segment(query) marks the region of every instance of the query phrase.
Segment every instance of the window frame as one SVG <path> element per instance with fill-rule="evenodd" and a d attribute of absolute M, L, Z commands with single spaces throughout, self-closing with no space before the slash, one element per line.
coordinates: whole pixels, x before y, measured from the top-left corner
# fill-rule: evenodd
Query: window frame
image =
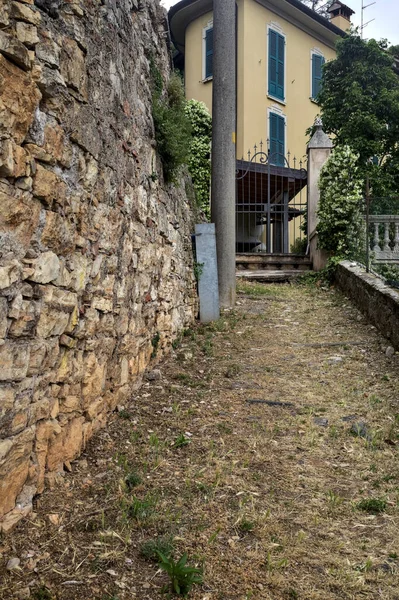
<path fill-rule="evenodd" d="M 212 75 L 208 76 L 206 74 L 206 57 L 207 59 L 206 50 L 207 52 L 206 45 L 206 37 L 207 33 L 211 28 L 213 31 L 213 20 L 212 18 L 202 30 L 202 82 L 205 83 L 209 81 L 212 81 L 213 77 L 213 68 L 212 71 Z"/>
<path fill-rule="evenodd" d="M 286 105 L 286 98 L 287 88 L 286 84 L 287 68 L 287 37 L 283 30 L 278 23 L 272 22 L 267 25 L 266 61 L 266 89 L 267 97 L 283 105 Z M 269 73 L 270 47 L 270 30 L 277 34 L 281 36 L 284 40 L 284 62 L 283 85 L 283 99 L 271 93 L 269 87 L 269 79 L 270 71 Z"/>
<path fill-rule="evenodd" d="M 313 83 L 313 60 L 315 56 L 317 56 L 321 57 L 324 61 L 322 65 L 326 63 L 326 59 L 323 52 L 318 48 L 313 48 L 310 53 L 310 100 L 315 103 L 317 104 L 316 96 L 314 94 Z"/>

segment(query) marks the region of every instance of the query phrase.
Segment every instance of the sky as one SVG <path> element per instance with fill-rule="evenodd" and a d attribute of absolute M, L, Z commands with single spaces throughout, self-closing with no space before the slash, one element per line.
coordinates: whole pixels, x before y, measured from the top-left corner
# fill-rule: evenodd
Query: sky
<path fill-rule="evenodd" d="M 375 0 L 375 4 L 369 7 L 364 10 L 364 22 L 374 19 L 364 30 L 364 38 L 370 38 L 374 37 L 375 39 L 387 38 L 390 43 L 395 45 L 399 44 L 399 0 Z M 351 7 L 356 13 L 352 18 L 353 24 L 360 27 L 362 0 L 345 0 L 345 4 Z M 161 0 L 161 2 L 167 9 L 177 3 L 176 0 Z M 364 0 L 364 5 L 366 6 L 372 3 L 374 0 Z"/>

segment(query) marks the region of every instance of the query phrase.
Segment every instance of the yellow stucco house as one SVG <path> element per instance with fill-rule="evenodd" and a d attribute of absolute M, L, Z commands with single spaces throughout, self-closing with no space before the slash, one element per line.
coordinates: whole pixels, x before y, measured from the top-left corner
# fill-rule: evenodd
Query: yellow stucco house
<path fill-rule="evenodd" d="M 269 155 L 271 163 L 278 169 L 274 174 L 286 179 L 285 183 L 270 185 L 272 172 L 243 186 L 241 202 L 245 195 L 245 216 L 241 215 L 240 224 L 247 227 L 247 232 L 243 239 L 244 244 L 237 248 L 239 252 L 254 251 L 267 238 L 265 249 L 269 252 L 288 252 L 297 234 L 287 235 L 289 221 L 295 220 L 295 211 L 291 204 L 307 181 L 289 187 L 288 176 L 281 171 L 288 167 L 287 155 L 295 177 L 301 162 L 306 156 L 306 129 L 312 125 L 318 112 L 316 99 L 321 83 L 322 65 L 335 57 L 335 42 L 350 26 L 351 9 L 338 0 L 329 8 L 330 20 L 322 17 L 298 0 L 236 0 L 237 64 L 237 159 L 250 157 L 255 145 L 263 140 L 263 150 Z M 169 10 L 169 21 L 172 40 L 184 63 L 184 73 L 186 97 L 202 101 L 212 110 L 213 0 L 183 0 Z M 275 213 L 286 211 L 279 220 L 286 223 L 280 228 L 276 226 L 278 219 L 273 213 L 273 204 Z M 269 197 L 266 202 L 264 191 L 259 195 L 259 186 L 268 186 Z M 260 228 L 268 221 L 268 234 L 260 234 Z M 248 199 L 247 195 L 255 186 L 257 198 Z M 254 224 L 248 229 L 248 221 L 252 218 Z"/>

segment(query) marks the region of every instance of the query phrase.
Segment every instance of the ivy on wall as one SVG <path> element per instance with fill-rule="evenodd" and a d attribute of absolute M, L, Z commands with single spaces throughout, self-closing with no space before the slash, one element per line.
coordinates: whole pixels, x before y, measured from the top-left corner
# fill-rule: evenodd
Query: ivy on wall
<path fill-rule="evenodd" d="M 364 228 L 361 203 L 363 186 L 363 182 L 358 164 L 358 155 L 348 145 L 335 147 L 321 171 L 319 183 L 320 195 L 318 214 L 319 222 L 317 228 L 318 233 L 319 247 L 340 258 L 359 258 L 364 248 Z"/>
<path fill-rule="evenodd" d="M 211 168 L 210 154 L 212 134 L 212 118 L 205 104 L 196 100 L 189 100 L 185 106 L 185 113 L 191 124 L 192 137 L 189 148 L 188 161 L 188 166 L 194 185 L 198 205 L 208 218 L 210 218 L 210 190 Z"/>

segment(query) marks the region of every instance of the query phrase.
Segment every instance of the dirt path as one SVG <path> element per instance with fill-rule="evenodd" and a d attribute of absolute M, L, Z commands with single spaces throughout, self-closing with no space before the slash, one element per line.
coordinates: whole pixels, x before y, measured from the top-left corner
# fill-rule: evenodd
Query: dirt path
<path fill-rule="evenodd" d="M 399 599 L 399 430 L 398 357 L 387 358 L 384 351 L 387 344 L 337 292 L 284 285 L 265 286 L 247 285 L 235 312 L 211 327 L 199 327 L 187 334 L 170 359 L 159 366 L 161 377 L 145 384 L 123 411 L 113 416 L 109 428 L 98 435 L 55 490 L 46 492 L 39 500 L 32 519 L 19 526 L 12 536 L 0 541 L 0 597 L 45 600 L 155 600 L 166 597 L 160 590 L 169 580 L 151 559 L 152 546 L 144 543 L 156 539 L 159 547 L 172 546 L 175 558 L 187 551 L 190 564 L 204 564 L 204 584 L 194 586 L 189 597 L 195 600 L 297 599 L 306 600 L 353 599 Z M 4 567 L 12 556 L 21 560 L 20 569 L 8 571 Z"/>

